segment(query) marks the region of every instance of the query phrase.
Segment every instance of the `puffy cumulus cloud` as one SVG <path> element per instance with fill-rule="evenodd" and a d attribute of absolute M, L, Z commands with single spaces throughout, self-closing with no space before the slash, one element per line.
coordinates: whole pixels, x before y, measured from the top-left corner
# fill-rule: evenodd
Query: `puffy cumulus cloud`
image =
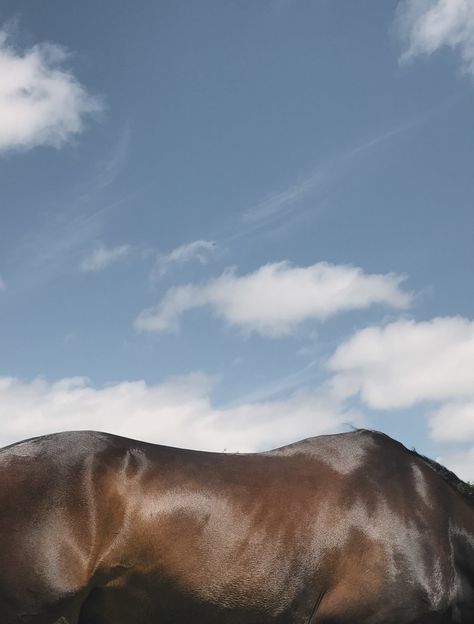
<path fill-rule="evenodd" d="M 423 401 L 445 401 L 474 396 L 474 322 L 460 317 L 446 317 L 424 322 L 405 320 L 395 322 L 383 327 L 370 327 L 360 331 L 338 347 L 329 361 L 329 367 L 337 373 L 332 383 L 341 395 L 359 393 L 369 407 L 382 409 L 409 407 Z"/>
<path fill-rule="evenodd" d="M 474 439 L 474 321 L 459 317 L 435 318 L 428 322 L 398 321 L 383 327 L 370 327 L 358 332 L 339 347 L 329 361 L 329 366 L 335 374 L 329 383 L 334 396 L 340 400 L 357 394 L 369 408 L 384 409 L 409 408 L 423 403 L 431 438 L 438 443 L 463 442 Z"/>
<path fill-rule="evenodd" d="M 47 43 L 41 43 L 23 52 L 17 50 L 12 44 L 5 30 L 0 30 L 0 152 L 12 149 L 28 149 L 40 145 L 60 146 L 72 136 L 81 132 L 85 115 L 101 110 L 101 103 L 97 98 L 90 95 L 74 76 L 65 66 L 67 55 L 61 47 Z"/>
<path fill-rule="evenodd" d="M 467 440 L 474 440 L 474 387 L 471 392 L 473 399 L 469 401 L 454 401 L 441 406 L 439 409 L 431 413 L 429 417 L 429 425 L 432 438 L 441 442 L 464 442 Z"/>
<path fill-rule="evenodd" d="M 406 61 L 420 55 L 429 55 L 444 47 L 448 47 L 459 52 L 462 59 L 464 70 L 474 76 L 474 0 L 405 0 L 399 3 L 397 14 L 397 27 L 404 43 L 405 49 L 401 57 L 401 61 Z"/>
<path fill-rule="evenodd" d="M 301 438 L 341 430 L 347 423 L 362 424 L 361 416 L 356 411 L 339 409 L 338 405 L 325 396 L 303 391 L 294 394 L 285 400 L 273 400 L 248 403 L 233 408 L 218 408 L 212 405 L 211 396 L 214 380 L 205 374 L 196 373 L 187 376 L 171 379 L 157 385 L 148 385 L 142 381 L 117 383 L 100 389 L 94 388 L 85 378 L 70 378 L 51 383 L 41 378 L 27 383 L 14 378 L 0 378 L 0 445 L 37 435 L 63 430 L 96 429 L 162 444 L 208 450 L 251 451 L 271 448 Z"/>
<path fill-rule="evenodd" d="M 94 272 L 102 270 L 106 268 L 110 265 L 119 261 L 127 256 L 130 250 L 129 245 L 123 245 L 110 248 L 101 245 L 95 249 L 87 256 L 83 259 L 80 265 L 80 270 L 83 272 Z"/>
<path fill-rule="evenodd" d="M 263 335 L 275 337 L 290 334 L 302 323 L 309 319 L 323 320 L 330 316 L 343 311 L 366 308 L 374 304 L 383 304 L 396 308 L 406 308 L 413 297 L 399 288 L 404 278 L 393 274 L 366 274 L 359 268 L 346 265 L 334 265 L 322 262 L 306 267 L 294 267 L 285 262 L 266 264 L 254 272 L 240 277 L 230 270 L 202 285 L 190 284 L 170 289 L 158 306 L 143 311 L 136 320 L 135 326 L 140 330 L 153 331 L 175 330 L 178 326 L 180 317 L 189 310 L 205 306 L 210 307 L 215 315 L 244 330 L 257 332 Z"/>
<path fill-rule="evenodd" d="M 173 265 L 181 265 L 190 262 L 195 261 L 201 264 L 206 264 L 208 259 L 208 254 L 214 250 L 217 245 L 215 241 L 207 240 L 197 240 L 192 242 L 179 246 L 166 255 L 158 255 L 151 273 L 151 277 L 153 281 L 157 281 L 164 276 Z"/>
<path fill-rule="evenodd" d="M 461 451 L 450 452 L 442 455 L 438 460 L 441 463 L 446 466 L 462 479 L 468 481 L 472 481 L 474 477 L 474 446 L 469 449 Z"/>

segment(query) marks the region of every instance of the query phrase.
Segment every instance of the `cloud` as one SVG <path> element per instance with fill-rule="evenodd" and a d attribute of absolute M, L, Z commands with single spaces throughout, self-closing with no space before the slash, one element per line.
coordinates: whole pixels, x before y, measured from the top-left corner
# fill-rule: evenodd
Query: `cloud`
<path fill-rule="evenodd" d="M 61 47 L 48 43 L 38 44 L 23 52 L 16 49 L 12 44 L 6 31 L 0 29 L 0 152 L 12 149 L 29 149 L 41 145 L 60 147 L 69 139 L 83 130 L 85 115 L 97 112 L 101 109 L 100 100 L 89 94 L 65 66 L 67 54 Z"/>
<path fill-rule="evenodd" d="M 166 255 L 158 255 L 151 273 L 151 277 L 153 281 L 157 281 L 163 277 L 172 265 L 183 264 L 194 261 L 197 261 L 202 264 L 206 264 L 207 260 L 207 253 L 216 249 L 216 242 L 209 240 L 197 240 L 180 246 L 179 246 Z"/>
<path fill-rule="evenodd" d="M 474 447 L 469 448 L 468 450 L 446 453 L 437 460 L 446 466 L 448 466 L 450 470 L 454 471 L 461 479 L 472 481 L 474 473 Z"/>
<path fill-rule="evenodd" d="M 361 416 L 353 410 L 340 410 L 336 404 L 325 397 L 309 391 L 298 392 L 284 400 L 247 403 L 231 408 L 218 408 L 212 405 L 211 394 L 215 380 L 201 372 L 171 379 L 157 385 L 148 385 L 143 381 L 117 383 L 97 390 L 85 378 L 69 378 L 50 383 L 43 379 L 24 382 L 14 378 L 0 377 L 0 419 L 2 423 L 0 444 L 5 444 L 28 437 L 61 430 L 96 429 L 162 444 L 219 451 L 224 449 L 244 452 L 271 448 L 300 438 L 344 429 L 345 423 L 362 424 Z"/>
<path fill-rule="evenodd" d="M 473 399 L 469 401 L 454 401 L 441 406 L 440 408 L 429 415 L 429 424 L 431 436 L 434 440 L 441 442 L 464 442 L 467 440 L 474 440 L 474 387 L 472 393 Z"/>
<path fill-rule="evenodd" d="M 401 56 L 401 61 L 408 61 L 419 55 L 430 55 L 444 47 L 450 48 L 460 54 L 464 71 L 474 76 L 474 2 L 470 0 L 405 0 L 398 5 L 396 23 L 401 37 L 404 43 L 405 50 Z"/>
<path fill-rule="evenodd" d="M 286 215 L 293 210 L 296 204 L 319 188 L 321 188 L 326 180 L 327 174 L 322 168 L 315 170 L 308 175 L 300 179 L 299 182 L 283 190 L 268 197 L 254 206 L 244 211 L 242 215 L 242 222 L 248 224 L 258 224 L 261 222 L 267 222 Z"/>
<path fill-rule="evenodd" d="M 157 331 L 174 330 L 178 327 L 180 317 L 187 311 L 198 307 L 209 306 L 216 315 L 232 325 L 267 336 L 275 337 L 290 334 L 303 322 L 310 319 L 322 320 L 342 311 L 366 308 L 374 304 L 384 304 L 396 308 L 405 308 L 411 303 L 411 295 L 399 289 L 403 278 L 394 274 L 366 274 L 359 268 L 346 265 L 334 265 L 322 262 L 308 267 L 295 267 L 285 262 L 266 264 L 254 272 L 240 277 L 230 270 L 202 285 L 190 284 L 173 288 L 168 291 L 158 306 L 143 311 L 136 320 L 136 328 L 145 331 Z"/>
<path fill-rule="evenodd" d="M 250 452 L 270 449 L 307 437 L 347 430 L 347 425 L 362 426 L 368 424 L 358 410 L 346 408 L 323 389 L 315 390 L 302 389 L 280 400 L 247 400 L 237 406 L 218 407 L 213 404 L 212 393 L 216 383 L 216 379 L 200 372 L 168 379 L 156 385 L 150 385 L 142 381 L 125 381 L 96 389 L 85 377 L 66 378 L 53 382 L 38 378 L 28 382 L 11 377 L 0 377 L 0 447 L 30 437 L 64 430 L 99 430 L 160 444 L 213 451 Z M 474 470 L 474 447 L 468 450 L 450 452 L 437 459 L 465 479 L 473 478 Z"/>
<path fill-rule="evenodd" d="M 274 234 L 285 231 L 284 224 L 292 220 L 297 219 L 309 211 L 315 215 L 318 211 L 318 206 L 324 206 L 329 196 L 336 188 L 339 181 L 345 172 L 368 153 L 388 143 L 396 136 L 405 133 L 417 125 L 425 122 L 429 114 L 424 113 L 390 129 L 385 129 L 355 145 L 346 147 L 334 156 L 320 163 L 309 171 L 298 176 L 295 181 L 286 187 L 268 194 L 259 201 L 240 212 L 238 222 L 231 222 L 229 230 L 226 236 L 220 238 L 225 242 L 231 243 L 239 239 L 246 238 L 256 232 L 263 230 L 268 230 Z"/>
<path fill-rule="evenodd" d="M 474 322 L 460 317 L 446 317 L 424 322 L 405 320 L 395 322 L 383 327 L 369 327 L 358 332 L 338 347 L 329 361 L 329 368 L 338 373 L 332 383 L 346 394 L 360 393 L 361 397 L 369 407 L 379 409 L 406 408 L 424 401 L 445 401 L 474 396 Z"/>
<path fill-rule="evenodd" d="M 381 327 L 370 327 L 358 332 L 339 347 L 329 361 L 329 367 L 336 375 L 329 381 L 334 397 L 340 400 L 357 394 L 370 409 L 405 409 L 424 403 L 430 435 L 433 440 L 440 443 L 463 442 L 474 440 L 474 321 L 459 317 L 446 317 L 424 322 L 400 321 Z"/>
<path fill-rule="evenodd" d="M 98 247 L 82 260 L 80 267 L 81 272 L 94 272 L 102 270 L 126 257 L 130 250 L 130 245 L 123 245 L 110 248 L 107 248 L 102 245 Z"/>
<path fill-rule="evenodd" d="M 132 134 L 132 125 L 130 121 L 127 121 L 119 132 L 115 142 L 107 157 L 100 162 L 96 176 L 93 183 L 97 190 L 102 190 L 112 185 L 119 175 L 123 168 L 126 162 Z"/>

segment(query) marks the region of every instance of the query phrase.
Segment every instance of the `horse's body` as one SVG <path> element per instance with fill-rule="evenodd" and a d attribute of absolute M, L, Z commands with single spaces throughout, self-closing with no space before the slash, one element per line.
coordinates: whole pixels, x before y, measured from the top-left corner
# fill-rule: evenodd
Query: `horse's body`
<path fill-rule="evenodd" d="M 474 623 L 474 507 L 468 495 L 455 491 L 463 483 L 437 474 L 437 466 L 382 434 L 361 431 L 310 439 L 266 453 L 241 455 L 188 451 L 138 442 L 101 433 L 83 432 L 59 434 L 26 441 L 0 450 L 0 623 L 65 624 L 347 624 Z"/>

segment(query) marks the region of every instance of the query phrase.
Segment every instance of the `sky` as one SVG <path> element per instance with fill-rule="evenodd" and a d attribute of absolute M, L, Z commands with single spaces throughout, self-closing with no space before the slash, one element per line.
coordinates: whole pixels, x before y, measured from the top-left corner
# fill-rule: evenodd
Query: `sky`
<path fill-rule="evenodd" d="M 474 479 L 474 308 L 473 304 L 474 0 L 277 0 L 125 1 L 3 0 L 0 10 L 0 444 L 59 430 L 95 429 L 169 445 L 217 451 L 261 451 L 306 437 L 364 427 L 381 430 L 454 470 L 464 479 Z"/>

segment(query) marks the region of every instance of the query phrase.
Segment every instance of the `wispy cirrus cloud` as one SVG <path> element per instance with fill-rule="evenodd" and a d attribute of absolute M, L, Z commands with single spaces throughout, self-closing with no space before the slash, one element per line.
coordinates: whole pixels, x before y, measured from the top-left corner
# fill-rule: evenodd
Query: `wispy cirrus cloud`
<path fill-rule="evenodd" d="M 399 135 L 409 131 L 419 124 L 424 122 L 436 113 L 439 108 L 435 108 L 396 126 L 377 133 L 356 145 L 347 147 L 334 156 L 321 163 L 308 172 L 299 176 L 294 183 L 269 195 L 243 211 L 240 215 L 239 223 L 223 240 L 230 241 L 247 236 L 253 232 L 272 227 L 275 223 L 280 224 L 285 223 L 308 209 L 316 211 L 335 187 L 335 183 L 339 180 L 347 168 L 367 154 L 389 142 Z"/>
<path fill-rule="evenodd" d="M 101 111 L 102 105 L 100 99 L 88 93 L 66 66 L 68 55 L 64 49 L 51 43 L 40 43 L 25 51 L 18 50 L 12 42 L 11 37 L 4 28 L 0 33 L 0 152 L 15 149 L 28 149 L 41 145 L 60 147 L 69 139 L 83 130 L 85 116 Z"/>
<path fill-rule="evenodd" d="M 181 265 L 195 261 L 201 264 L 206 264 L 210 253 L 216 249 L 217 243 L 211 240 L 204 240 L 200 239 L 192 242 L 181 245 L 174 249 L 168 254 L 160 254 L 156 257 L 154 265 L 151 272 L 151 279 L 156 282 L 164 276 L 173 265 Z"/>
<path fill-rule="evenodd" d="M 136 199 L 138 191 L 133 191 L 114 201 L 104 202 L 101 192 L 103 187 L 100 183 L 100 171 L 99 178 L 93 176 L 69 191 L 61 200 L 61 208 L 54 210 L 42 210 L 42 216 L 34 226 L 25 222 L 25 231 L 14 244 L 2 263 L 9 277 L 9 293 L 18 294 L 35 289 L 67 273 L 75 273 L 82 264 L 88 265 L 87 259 L 91 260 L 91 271 L 94 264 L 92 255 L 103 246 L 99 244 L 104 227 L 113 212 L 121 205 Z M 127 256 L 125 245 L 119 245 L 121 259 Z M 99 264 L 104 254 L 98 252 L 96 260 Z M 111 250 L 105 246 L 105 255 Z"/>
<path fill-rule="evenodd" d="M 108 248 L 103 245 L 100 245 L 84 258 L 80 264 L 80 270 L 83 272 L 96 272 L 104 269 L 124 259 L 130 252 L 130 245 L 122 245 Z"/>
<path fill-rule="evenodd" d="M 308 267 L 295 267 L 286 262 L 266 264 L 254 272 L 240 277 L 232 271 L 228 271 L 202 285 L 190 284 L 173 288 L 168 291 L 158 306 L 143 311 L 135 321 L 136 328 L 143 331 L 158 331 L 175 330 L 178 326 L 180 318 L 187 311 L 201 307 L 209 307 L 215 315 L 232 325 L 267 336 L 277 337 L 289 334 L 297 329 L 300 324 L 309 319 L 323 320 L 342 311 L 366 308 L 374 304 L 382 304 L 399 309 L 409 307 L 412 296 L 400 288 L 403 278 L 394 274 L 366 274 L 359 268 L 346 265 L 334 265 L 322 262 Z"/>
<path fill-rule="evenodd" d="M 16 243 L 5 262 L 5 266 L 9 273 L 9 290 L 13 296 L 37 288 L 66 273 L 76 271 L 81 257 L 93 241 L 97 239 L 99 233 L 102 228 L 106 209 L 94 210 L 88 209 L 78 203 L 69 208 L 46 215 L 40 224 L 27 230 L 24 234 Z"/>
<path fill-rule="evenodd" d="M 118 133 L 118 137 L 106 156 L 98 163 L 97 172 L 92 184 L 95 191 L 100 191 L 112 185 L 119 175 L 123 168 L 126 162 L 132 134 L 132 124 L 129 119 L 123 126 L 120 132 Z"/>
<path fill-rule="evenodd" d="M 309 195 L 322 187 L 327 178 L 327 174 L 322 167 L 312 172 L 293 185 L 285 189 L 270 196 L 243 212 L 242 217 L 243 224 L 254 225 L 270 221 L 279 218 L 292 211 L 295 205 Z"/>
<path fill-rule="evenodd" d="M 408 61 L 420 55 L 428 56 L 443 48 L 449 48 L 459 53 L 464 71 L 474 77 L 474 2 L 470 0 L 403 0 L 398 6 L 396 20 L 396 25 L 404 46 L 404 50 L 401 56 L 401 62 Z"/>

